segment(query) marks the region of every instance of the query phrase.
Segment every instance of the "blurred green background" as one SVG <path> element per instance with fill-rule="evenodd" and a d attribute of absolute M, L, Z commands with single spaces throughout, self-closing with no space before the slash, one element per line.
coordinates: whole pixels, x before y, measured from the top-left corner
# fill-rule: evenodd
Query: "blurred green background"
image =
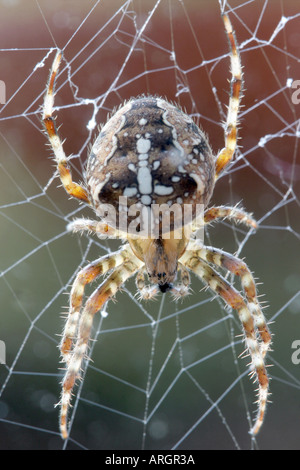
<path fill-rule="evenodd" d="M 218 181 L 211 203 L 233 205 L 239 202 L 260 222 L 259 231 L 248 235 L 244 227 L 223 223 L 209 227 L 205 242 L 244 257 L 260 283 L 259 290 L 269 306 L 265 311 L 274 335 L 273 350 L 269 356 L 272 396 L 263 428 L 255 442 L 249 436 L 249 418 L 254 416 L 255 388 L 246 373 L 247 359 L 237 358 L 243 350 L 237 313 L 228 311 L 193 277 L 193 295 L 175 305 L 167 294 L 154 302 L 141 304 L 136 300 L 134 280 L 129 281 L 115 303 L 109 303 L 106 318 L 96 317 L 92 358 L 76 406 L 68 448 L 139 449 L 146 429 L 145 448 L 168 449 L 174 446 L 180 449 L 300 449 L 300 366 L 292 363 L 292 342 L 300 338 L 300 258 L 299 187 L 300 173 L 299 150 L 299 106 L 292 103 L 288 79 L 300 79 L 300 32 L 299 1 L 255 2 L 232 1 L 230 15 L 241 49 L 245 83 L 237 159 L 228 172 Z M 58 409 L 53 406 L 59 401 L 61 375 L 57 345 L 64 324 L 60 314 L 68 301 L 67 295 L 78 267 L 119 246 L 116 241 L 104 241 L 67 233 L 66 224 L 76 216 L 94 217 L 92 212 L 67 197 L 54 175 L 55 169 L 40 121 L 40 110 L 48 74 L 55 52 L 49 53 L 56 43 L 63 51 L 69 66 L 58 78 L 56 104 L 59 108 L 57 114 L 66 153 L 72 157 L 74 179 L 80 181 L 87 154 L 87 147 L 96 136 L 86 128 L 97 108 L 96 123 L 105 122 L 107 113 L 130 97 L 143 93 L 159 94 L 182 105 L 205 130 L 216 153 L 223 145 L 224 139 L 221 124 L 225 117 L 229 86 L 228 46 L 217 1 L 186 0 L 182 2 L 162 0 L 155 9 L 155 1 L 45 1 L 33 2 L 0 0 L 0 79 L 6 83 L 6 102 L 0 113 L 1 202 L 0 213 L 1 270 L 0 285 L 1 292 L 0 339 L 6 343 L 6 365 L 0 365 L 0 449 L 59 449 L 65 446 L 58 433 Z M 151 19 L 133 51 L 131 46 L 150 11 Z M 280 27 L 281 17 L 289 19 Z M 150 417 L 144 428 L 144 417 Z"/>

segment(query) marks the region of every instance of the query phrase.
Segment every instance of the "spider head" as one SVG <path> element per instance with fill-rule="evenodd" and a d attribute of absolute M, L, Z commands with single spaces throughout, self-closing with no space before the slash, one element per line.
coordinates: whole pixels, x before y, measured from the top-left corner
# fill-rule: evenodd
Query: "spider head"
<path fill-rule="evenodd" d="M 160 292 L 164 293 L 169 291 L 172 290 L 173 286 L 173 284 L 167 283 L 163 284 L 158 284 L 158 285 Z"/>
<path fill-rule="evenodd" d="M 179 239 L 174 239 L 174 231 L 169 234 L 170 238 L 165 239 L 161 238 L 151 238 L 145 239 L 135 238 L 133 239 L 129 238 L 128 240 L 135 255 L 144 262 L 149 279 L 151 283 L 157 285 L 160 291 L 164 293 L 172 289 L 173 283 L 176 279 L 178 266 L 178 261 L 184 252 L 187 246 L 188 240 L 184 235 Z"/>

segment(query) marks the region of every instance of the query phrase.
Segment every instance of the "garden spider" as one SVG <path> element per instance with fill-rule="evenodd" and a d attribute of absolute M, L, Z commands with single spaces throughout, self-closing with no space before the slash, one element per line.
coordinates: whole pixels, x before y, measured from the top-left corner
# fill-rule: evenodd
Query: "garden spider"
<path fill-rule="evenodd" d="M 101 221 L 77 219 L 68 226 L 71 231 L 91 231 L 99 235 L 118 238 L 126 241 L 119 251 L 99 258 L 79 271 L 71 289 L 69 311 L 60 347 L 63 360 L 66 364 L 66 371 L 62 386 L 60 429 L 63 439 L 68 437 L 67 416 L 73 387 L 80 373 L 82 362 L 86 355 L 94 316 L 130 277 L 136 274 L 136 284 L 142 299 L 152 299 L 157 293 L 170 291 L 176 299 L 188 293 L 190 281 L 189 271 L 193 272 L 215 293 L 221 296 L 225 303 L 237 311 L 243 327 L 246 346 L 251 358 L 251 369 L 258 382 L 258 408 L 256 420 L 251 430 L 252 436 L 258 432 L 263 422 L 268 394 L 268 379 L 264 359 L 271 342 L 271 336 L 257 298 L 255 282 L 246 264 L 241 260 L 226 252 L 201 244 L 195 236 L 197 225 L 196 205 L 201 203 L 205 207 L 204 224 L 224 217 L 256 228 L 256 223 L 249 214 L 236 207 L 223 206 L 207 208 L 213 192 L 215 181 L 232 160 L 236 146 L 238 113 L 242 83 L 241 65 L 235 37 L 229 18 L 223 14 L 224 25 L 231 47 L 231 88 L 225 133 L 225 146 L 215 158 L 204 134 L 183 111 L 159 97 L 143 96 L 131 99 L 116 111 L 104 126 L 91 149 L 87 165 L 83 186 L 73 182 L 70 167 L 52 115 L 54 103 L 54 84 L 63 53 L 58 51 L 53 63 L 44 100 L 43 121 L 53 152 L 61 182 L 68 194 L 91 206 Z M 103 217 L 102 206 L 112 205 L 119 218 L 121 209 L 117 201 L 126 196 L 130 205 L 136 204 L 148 213 L 150 206 L 175 203 L 192 207 L 192 219 L 188 225 L 175 226 L 175 215 L 170 221 L 169 231 L 162 231 L 162 217 L 155 219 L 159 229 L 158 236 L 140 237 L 138 231 L 136 236 Z M 240 277 L 244 297 L 216 270 L 218 266 Z M 85 286 L 104 274 L 108 275 L 82 306 Z M 150 286 L 145 284 L 145 274 L 150 279 Z M 180 270 L 180 283 L 174 283 Z"/>

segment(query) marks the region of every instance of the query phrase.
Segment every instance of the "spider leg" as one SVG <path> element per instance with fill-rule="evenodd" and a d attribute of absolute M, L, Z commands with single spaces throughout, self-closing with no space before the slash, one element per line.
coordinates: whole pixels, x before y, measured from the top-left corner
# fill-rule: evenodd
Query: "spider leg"
<path fill-rule="evenodd" d="M 227 35 L 230 43 L 231 49 L 230 59 L 231 61 L 231 72 L 232 76 L 231 81 L 231 90 L 228 109 L 225 131 L 225 147 L 218 153 L 216 161 L 216 179 L 219 175 L 231 161 L 236 147 L 237 137 L 237 124 L 241 90 L 242 88 L 242 69 L 238 50 L 234 32 L 230 21 L 227 15 L 223 15 L 223 19 Z"/>
<path fill-rule="evenodd" d="M 158 287 L 155 285 L 146 285 L 145 280 L 145 274 L 146 272 L 144 267 L 142 267 L 139 271 L 136 276 L 136 286 L 139 291 L 139 298 L 145 300 L 150 300 L 155 298 L 159 291 Z"/>
<path fill-rule="evenodd" d="M 242 285 L 248 305 L 248 307 L 252 314 L 255 322 L 256 327 L 262 340 L 261 349 L 263 359 L 270 347 L 271 339 L 271 335 L 267 325 L 266 320 L 259 304 L 257 297 L 255 282 L 249 269 L 245 262 L 230 254 L 214 248 L 205 246 L 197 251 L 197 256 L 217 266 L 220 266 L 226 269 L 232 273 L 240 277 Z"/>
<path fill-rule="evenodd" d="M 68 363 L 72 354 L 72 348 L 73 342 L 78 326 L 83 299 L 85 286 L 93 281 L 98 277 L 115 268 L 123 263 L 127 260 L 129 255 L 128 250 L 128 245 L 123 248 L 123 249 L 111 255 L 104 256 L 94 261 L 82 269 L 77 275 L 73 284 L 70 295 L 70 304 L 68 317 L 66 322 L 60 347 L 61 352 L 64 362 Z"/>
<path fill-rule="evenodd" d="M 143 264 L 139 259 L 131 255 L 130 260 L 128 259 L 120 266 L 115 269 L 110 275 L 92 294 L 88 299 L 81 315 L 79 322 L 77 339 L 71 354 L 67 367 L 66 373 L 63 382 L 62 396 L 60 403 L 61 408 L 60 419 L 60 428 L 63 439 L 68 437 L 67 422 L 67 414 L 70 403 L 72 391 L 79 374 L 82 362 L 85 356 L 88 346 L 94 316 L 110 298 L 114 296 L 123 283 L 135 273 Z M 79 299 L 82 297 L 80 293 Z"/>
<path fill-rule="evenodd" d="M 185 266 L 191 270 L 198 276 L 216 293 L 222 297 L 227 304 L 237 311 L 242 324 L 245 336 L 245 341 L 251 357 L 251 363 L 257 377 L 259 385 L 258 394 L 258 411 L 255 423 L 250 432 L 254 435 L 257 434 L 263 422 L 266 406 L 268 394 L 268 388 L 269 380 L 267 374 L 263 356 L 256 337 L 255 324 L 254 316 L 252 310 L 247 304 L 239 292 L 235 289 L 216 271 L 198 256 L 197 252 L 187 250 L 182 256 L 181 261 Z"/>
<path fill-rule="evenodd" d="M 56 55 L 51 69 L 47 88 L 44 100 L 43 114 L 42 118 L 55 158 L 60 178 L 65 189 L 71 196 L 90 204 L 88 193 L 83 187 L 73 181 L 70 168 L 63 148 L 63 144 L 59 136 L 56 126 L 55 119 L 52 117 L 54 101 L 54 88 L 56 76 L 58 71 L 62 56 L 62 52 L 58 51 Z"/>
<path fill-rule="evenodd" d="M 190 283 L 190 276 L 189 272 L 185 266 L 180 262 L 179 263 L 179 267 L 181 275 L 181 281 L 184 287 L 189 287 Z"/>
<path fill-rule="evenodd" d="M 248 226 L 255 228 L 257 228 L 257 223 L 252 217 L 252 215 L 246 212 L 242 209 L 236 207 L 220 206 L 215 206 L 205 210 L 204 215 L 204 223 L 209 223 L 219 218 L 232 220 L 237 223 L 243 223 Z"/>
<path fill-rule="evenodd" d="M 119 231 L 113 228 L 104 222 L 100 221 L 82 218 L 77 218 L 79 219 L 75 219 L 67 225 L 67 230 L 75 233 L 87 231 L 91 233 L 95 233 L 99 238 L 125 238 L 125 234 L 123 234 Z"/>
<path fill-rule="evenodd" d="M 171 291 L 170 291 L 175 301 L 176 301 L 190 294 L 189 293 L 190 279 L 190 275 L 186 267 L 180 262 L 178 264 L 178 269 L 180 270 L 181 278 L 181 283 L 172 287 Z"/>

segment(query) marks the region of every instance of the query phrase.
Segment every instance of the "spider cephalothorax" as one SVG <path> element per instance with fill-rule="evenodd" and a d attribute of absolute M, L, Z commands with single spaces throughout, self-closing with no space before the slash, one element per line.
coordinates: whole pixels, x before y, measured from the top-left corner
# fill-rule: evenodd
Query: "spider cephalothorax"
<path fill-rule="evenodd" d="M 88 161 L 83 186 L 73 182 L 70 168 L 52 116 L 54 101 L 54 85 L 62 55 L 59 50 L 53 62 L 44 102 L 43 121 L 55 158 L 60 178 L 68 194 L 88 204 L 95 212 L 100 220 L 76 219 L 67 227 L 73 231 L 91 231 L 101 236 L 118 238 L 128 241 L 118 251 L 95 260 L 79 271 L 73 284 L 70 295 L 70 306 L 61 344 L 62 357 L 67 367 L 62 389 L 60 427 L 63 438 L 68 436 L 67 417 L 72 391 L 88 347 L 93 317 L 131 276 L 136 275 L 136 285 L 143 299 L 153 298 L 159 291 L 163 293 L 170 291 L 176 299 L 188 294 L 190 281 L 189 271 L 193 272 L 214 292 L 222 297 L 225 303 L 237 311 L 243 327 L 246 347 L 250 354 L 252 370 L 258 381 L 258 413 L 251 431 L 255 435 L 262 425 L 268 394 L 268 379 L 264 359 L 270 346 L 271 336 L 257 298 L 256 287 L 252 274 L 245 263 L 237 257 L 218 249 L 203 245 L 196 236 L 199 225 L 199 207 L 202 208 L 202 223 L 208 223 L 219 218 L 228 218 L 255 228 L 256 224 L 249 214 L 235 207 L 222 206 L 207 208 L 213 192 L 215 181 L 231 161 L 236 147 L 236 130 L 242 80 L 241 66 L 235 38 L 229 19 L 225 14 L 223 20 L 231 48 L 231 90 L 225 132 L 225 146 L 215 158 L 204 134 L 186 113 L 162 98 L 151 96 L 142 96 L 131 99 L 116 111 L 104 126 L 92 147 Z M 218 266 L 240 277 L 243 295 L 239 292 L 216 270 Z M 107 272 L 107 276 L 82 306 L 85 286 Z M 151 283 L 146 285 L 145 274 Z M 180 281 L 176 278 L 180 271 Z M 189 217 L 185 217 L 185 208 Z"/>

